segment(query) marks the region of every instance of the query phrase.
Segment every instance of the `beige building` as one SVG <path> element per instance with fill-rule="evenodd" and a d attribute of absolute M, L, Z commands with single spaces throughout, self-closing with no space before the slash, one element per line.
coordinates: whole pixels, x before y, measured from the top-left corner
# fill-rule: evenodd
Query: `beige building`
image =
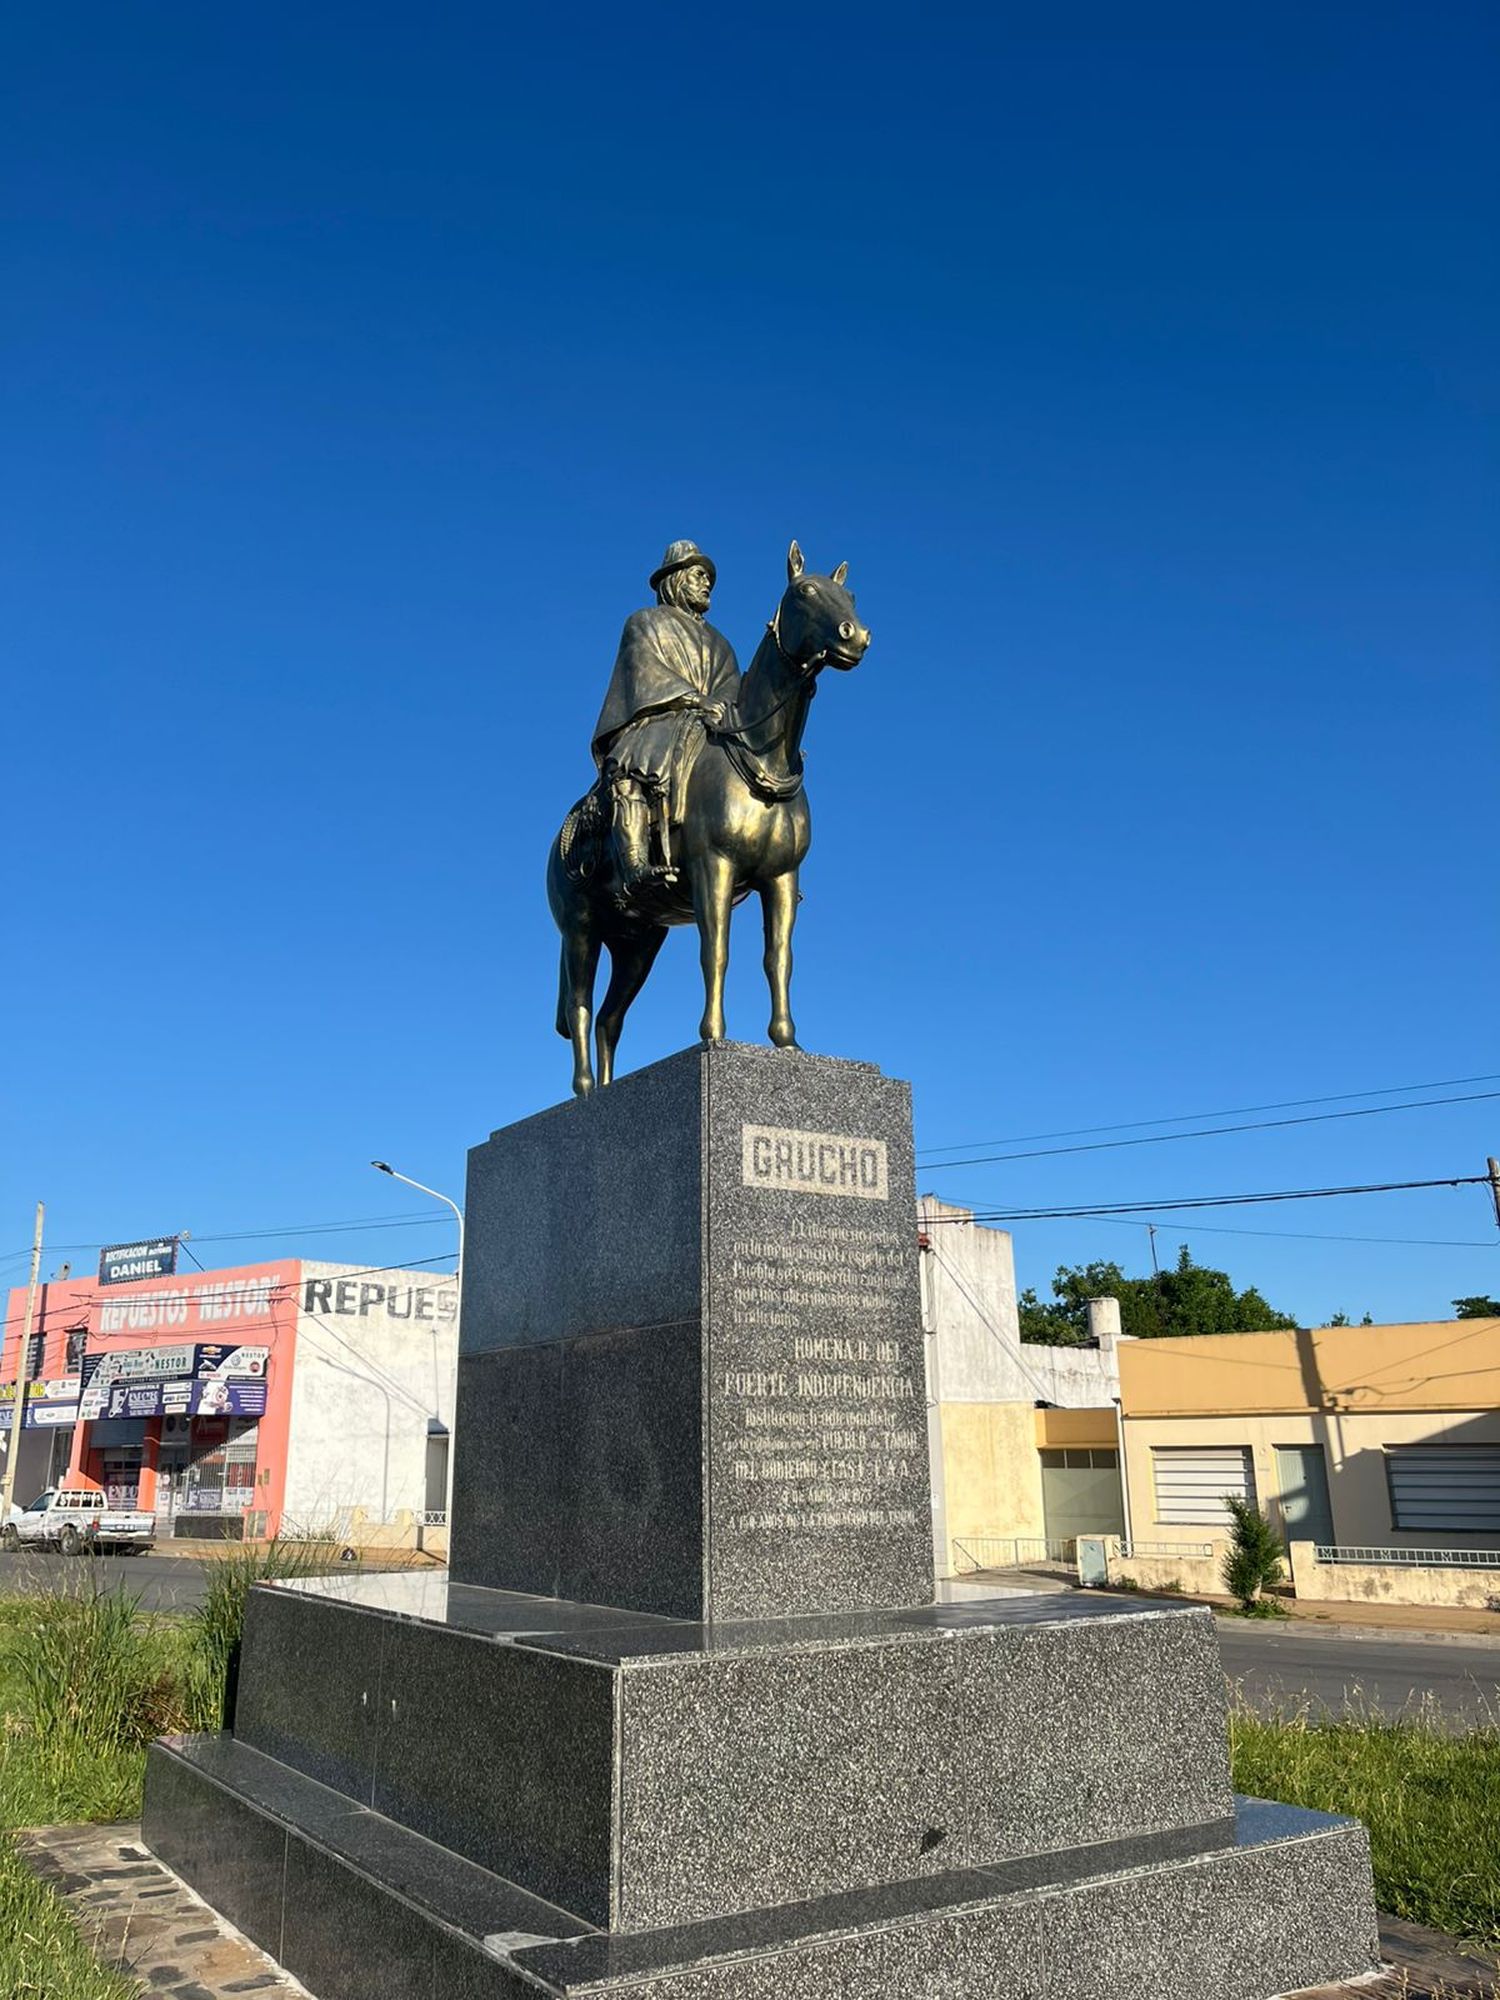
<path fill-rule="evenodd" d="M 1500 1586 L 1500 1322 L 1490 1318 L 1122 1342 L 1119 1357 L 1131 1570 L 1142 1583 L 1160 1582 L 1170 1573 L 1193 1589 L 1209 1582 L 1182 1553 L 1198 1544 L 1215 1565 L 1225 1532 L 1224 1494 L 1236 1493 L 1261 1505 L 1291 1545 L 1299 1595 L 1485 1602 Z M 1448 1584 L 1426 1572 L 1451 1572 Z"/>
<path fill-rule="evenodd" d="M 935 1558 L 941 1576 L 998 1566 L 1038 1553 L 1038 1543 L 1065 1544 L 1081 1533 L 1112 1534 L 1122 1526 L 1115 1399 L 1118 1390 L 1114 1315 L 1097 1347 L 1053 1347 L 1020 1340 L 1011 1234 L 975 1223 L 970 1211 L 924 1195 L 918 1203 L 920 1265 L 926 1356 Z"/>

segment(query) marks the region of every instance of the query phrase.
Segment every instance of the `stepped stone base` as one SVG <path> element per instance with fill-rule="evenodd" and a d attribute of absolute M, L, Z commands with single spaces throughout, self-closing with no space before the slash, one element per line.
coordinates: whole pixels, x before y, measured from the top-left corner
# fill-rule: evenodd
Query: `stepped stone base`
<path fill-rule="evenodd" d="M 910 1994 L 944 1999 L 1255 2000 L 1370 1971 L 1378 1955 L 1366 1839 L 1357 1823 L 1232 1798 L 1226 1765 L 1224 1686 L 1209 1614 L 1087 1597 L 1025 1599 L 705 1626 L 406 1575 L 258 1586 L 249 1606 L 234 1735 L 176 1739 L 151 1751 L 144 1828 L 154 1853 L 323 2000 L 507 2000 L 627 1991 L 636 2000 L 890 2000 Z"/>
<path fill-rule="evenodd" d="M 155 1746 L 149 1760 L 146 1829 L 156 1854 L 323 2000 L 539 2000 L 539 1996 L 629 1995 L 638 2000 L 895 2000 L 914 1995 L 976 2000 L 1258 2000 L 1366 1972 L 1379 1958 L 1365 1835 L 1354 1822 L 1243 1799 L 1212 1845 L 1183 1835 L 1111 1843 L 989 1869 L 964 1870 L 718 1919 L 622 1935 L 596 1930 L 228 1738 L 186 1738 Z"/>
<path fill-rule="evenodd" d="M 1200 1609 L 1148 1609 L 1081 1595 L 705 1626 L 445 1583 L 440 1574 L 408 1574 L 256 1589 L 249 1605 L 234 1729 L 238 1740 L 593 1923 L 638 1930 L 1093 1843 L 1221 1822 L 1231 1814 L 1224 1685 L 1210 1614 Z"/>

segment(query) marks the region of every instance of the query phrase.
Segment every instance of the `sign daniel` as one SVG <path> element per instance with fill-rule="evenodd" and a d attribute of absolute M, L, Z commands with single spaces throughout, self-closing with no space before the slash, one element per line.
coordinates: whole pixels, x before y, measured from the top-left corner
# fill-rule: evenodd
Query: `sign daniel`
<path fill-rule="evenodd" d="M 105 1246 L 100 1253 L 99 1280 L 101 1285 L 129 1283 L 144 1279 L 175 1275 L 177 1264 L 179 1238 L 173 1236 Z"/>

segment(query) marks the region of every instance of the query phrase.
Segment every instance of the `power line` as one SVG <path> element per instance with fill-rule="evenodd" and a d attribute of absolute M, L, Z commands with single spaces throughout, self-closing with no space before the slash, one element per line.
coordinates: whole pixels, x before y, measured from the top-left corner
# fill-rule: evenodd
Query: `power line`
<path fill-rule="evenodd" d="M 1314 1189 L 1255 1192 L 1213 1197 L 1190 1197 L 1172 1200 L 1159 1199 L 1143 1202 L 1083 1204 L 1040 1209 L 977 1211 L 962 1217 L 934 1217 L 934 1223 L 965 1221 L 1011 1221 L 1139 1215 L 1163 1211 L 1211 1208 L 1482 1184 L 1488 1185 L 1488 1174 L 1391 1183 L 1366 1184 Z"/>
<path fill-rule="evenodd" d="M 357 1218 L 314 1225 L 300 1224 L 229 1232 L 209 1233 L 193 1230 L 193 1241 L 199 1243 L 216 1243 L 296 1237 L 392 1227 L 425 1226 L 446 1222 L 445 1218 L 425 1210 L 384 1217 Z M 51 1246 L 54 1250 L 75 1252 L 102 1249 L 103 1243 L 67 1243 Z"/>
<path fill-rule="evenodd" d="M 1375 1236 L 1334 1233 L 1247 1229 L 1193 1222 L 1177 1222 L 1168 1226 L 1185 1235 L 1208 1233 L 1291 1240 L 1419 1247 L 1457 1247 L 1500 1251 L 1500 1239 L 1418 1239 L 1395 1236 Z M 1134 1229 L 1143 1227 L 1142 1221 L 1135 1217 L 1101 1214 L 1092 1219 Z"/>
<path fill-rule="evenodd" d="M 1006 1355 L 1014 1361 L 1044 1401 L 1049 1399 L 1049 1389 L 1032 1370 L 1023 1357 L 1016 1351 L 1020 1344 L 1019 1340 L 1013 1344 L 1007 1341 L 995 1325 L 989 1314 L 958 1273 L 934 1244 L 930 1250 L 936 1262 L 979 1318 L 982 1324 Z"/>
<path fill-rule="evenodd" d="M 1500 1092 L 1481 1092 L 1443 1098 L 1420 1099 L 1401 1104 L 1368 1107 L 1287 1118 L 1255 1121 L 1246 1124 L 1199 1128 L 1194 1130 L 1039 1149 L 1031 1152 L 979 1155 L 949 1160 L 922 1162 L 923 1173 L 976 1165 L 1173 1142 L 1182 1140 L 1304 1125 L 1317 1122 L 1363 1118 L 1419 1108 L 1500 1099 Z"/>
<path fill-rule="evenodd" d="M 1416 1090 L 1457 1088 L 1474 1083 L 1500 1081 L 1500 1072 L 1478 1075 L 1327 1095 L 1154 1118 L 1144 1118 L 1089 1128 L 1070 1128 L 1057 1131 L 962 1142 L 923 1148 L 920 1155 L 968 1150 L 975 1147 L 1026 1144 L 1056 1138 L 1084 1137 L 1154 1125 L 1192 1122 L 1196 1119 L 1245 1116 L 1264 1111 L 1299 1109 L 1312 1105 L 1345 1102 L 1373 1096 L 1403 1095 Z"/>

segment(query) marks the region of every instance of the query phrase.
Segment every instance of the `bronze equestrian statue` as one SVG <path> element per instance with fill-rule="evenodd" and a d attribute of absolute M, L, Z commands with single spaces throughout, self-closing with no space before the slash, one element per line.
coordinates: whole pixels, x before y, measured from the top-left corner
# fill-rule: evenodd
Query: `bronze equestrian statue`
<path fill-rule="evenodd" d="M 574 1094 L 610 1083 L 624 1015 L 643 985 L 670 926 L 696 922 L 705 987 L 702 1040 L 722 1041 L 731 906 L 755 890 L 762 902 L 773 1045 L 796 1047 L 790 1004 L 791 940 L 798 901 L 798 871 L 811 839 L 800 746 L 807 712 L 824 666 L 853 669 L 871 642 L 846 585 L 846 563 L 827 576 L 808 574 L 795 540 L 787 554 L 788 587 L 743 678 L 728 643 L 705 619 L 717 571 L 694 543 L 673 543 L 651 581 L 659 602 L 628 620 L 593 744 L 600 780 L 571 810 L 549 852 L 548 901 L 562 936 L 557 1031 L 572 1044 Z M 594 987 L 601 947 L 610 953 L 611 975 L 601 1010 L 593 1017 Z M 590 1023 L 598 1057 L 590 1061 Z"/>

